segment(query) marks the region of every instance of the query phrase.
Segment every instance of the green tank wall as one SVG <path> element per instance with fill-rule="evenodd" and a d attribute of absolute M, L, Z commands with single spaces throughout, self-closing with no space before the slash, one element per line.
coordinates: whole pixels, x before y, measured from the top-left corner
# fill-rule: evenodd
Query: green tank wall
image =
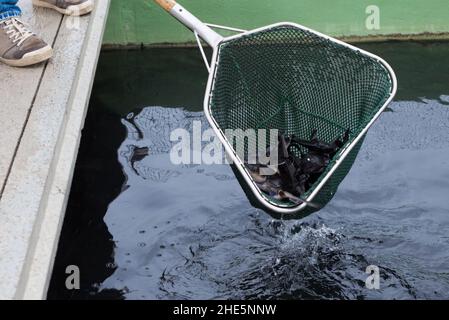
<path fill-rule="evenodd" d="M 202 20 L 206 22 L 236 27 L 246 29 L 250 29 L 281 21 L 292 21 L 333 36 L 346 38 L 351 37 L 364 38 L 374 36 L 382 38 L 394 38 L 415 35 L 431 38 L 449 37 L 449 0 L 285 0 L 180 0 L 179 2 Z M 115 45 L 142 44 L 183 43 L 195 41 L 192 33 L 161 9 L 151 0 L 112 0 L 104 41 L 105 44 Z M 369 5 L 376 5 L 380 10 L 380 30 L 369 30 L 366 26 L 366 21 L 369 15 L 366 11 Z"/>

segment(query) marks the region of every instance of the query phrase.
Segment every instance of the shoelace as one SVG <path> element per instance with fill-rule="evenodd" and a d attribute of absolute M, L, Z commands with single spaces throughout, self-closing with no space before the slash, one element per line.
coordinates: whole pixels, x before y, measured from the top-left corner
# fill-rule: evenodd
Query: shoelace
<path fill-rule="evenodd" d="M 12 42 L 18 46 L 19 46 L 27 39 L 33 35 L 35 34 L 29 30 L 24 22 L 23 22 L 17 18 L 11 18 L 9 19 L 8 19 L 3 22 L 4 26 L 3 28 L 6 30 L 6 33 L 12 41 Z"/>

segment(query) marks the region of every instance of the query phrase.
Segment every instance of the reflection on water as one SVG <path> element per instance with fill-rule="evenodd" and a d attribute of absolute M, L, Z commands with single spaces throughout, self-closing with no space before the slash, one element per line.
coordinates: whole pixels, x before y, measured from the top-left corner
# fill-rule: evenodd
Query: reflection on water
<path fill-rule="evenodd" d="M 449 298 L 449 204 L 446 197 L 449 183 L 449 96 L 441 95 L 433 98 L 394 102 L 369 132 L 354 166 L 329 205 L 320 211 L 300 221 L 278 221 L 250 205 L 228 165 L 200 165 L 176 166 L 171 164 L 168 153 L 171 147 L 169 132 L 177 127 L 192 130 L 193 120 L 203 121 L 203 130 L 208 127 L 201 113 L 179 108 L 147 107 L 101 121 L 90 113 L 88 132 L 102 132 L 100 136 L 90 135 L 96 142 L 81 151 L 84 158 L 78 160 L 76 176 L 48 298 L 202 299 L 253 298 L 275 299 L 324 298 L 360 299 Z M 82 283 L 83 290 L 75 293 L 64 290 L 64 269 L 66 264 L 77 264 L 87 277 Z M 379 291 L 365 289 L 366 266 L 379 265 L 381 278 Z M 86 155 L 98 155 L 92 163 Z M 92 102 L 99 105 L 105 101 L 100 100 Z"/>
<path fill-rule="evenodd" d="M 305 221 L 290 222 L 274 221 L 261 211 L 251 207 L 228 165 L 196 165 L 180 167 L 171 164 L 168 152 L 171 146 L 169 135 L 174 128 L 183 128 L 192 131 L 192 120 L 206 121 L 199 114 L 172 108 L 148 107 L 135 117 L 122 120 L 129 134 L 117 152 L 127 179 L 125 191 L 111 203 L 104 219 L 116 246 L 114 253 L 115 271 L 99 288 L 123 290 L 124 297 L 133 299 L 146 298 L 152 299 L 281 298 L 404 298 L 440 296 L 434 292 L 426 292 L 412 284 L 417 281 L 433 288 L 443 286 L 439 294 L 446 294 L 449 284 L 428 276 L 408 274 L 409 265 L 421 265 L 430 259 L 439 266 L 421 272 L 445 273 L 449 268 L 447 236 L 441 236 L 441 227 L 448 227 L 446 188 L 449 178 L 448 160 L 449 156 L 449 108 L 433 101 L 395 103 L 368 135 L 366 143 L 354 168 L 330 206 Z M 374 264 L 381 266 L 382 288 L 378 293 L 364 289 L 366 266 Z M 148 146 L 149 155 L 137 162 L 132 162 L 134 150 Z"/>

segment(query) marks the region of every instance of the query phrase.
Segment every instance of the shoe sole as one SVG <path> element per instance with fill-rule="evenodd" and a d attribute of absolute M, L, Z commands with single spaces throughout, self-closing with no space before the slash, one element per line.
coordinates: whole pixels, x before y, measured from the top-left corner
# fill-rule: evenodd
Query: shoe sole
<path fill-rule="evenodd" d="M 24 67 L 32 65 L 43 62 L 49 59 L 53 56 L 53 50 L 50 45 L 48 45 L 42 48 L 26 54 L 20 59 L 5 59 L 0 57 L 0 61 L 8 65 L 15 67 Z"/>
<path fill-rule="evenodd" d="M 36 6 L 53 9 L 65 15 L 74 16 L 81 16 L 89 13 L 93 10 L 94 6 L 93 0 L 89 0 L 81 4 L 77 5 L 73 5 L 66 8 L 67 9 L 60 8 L 56 6 L 46 2 L 38 0 L 32 0 L 32 3 Z"/>

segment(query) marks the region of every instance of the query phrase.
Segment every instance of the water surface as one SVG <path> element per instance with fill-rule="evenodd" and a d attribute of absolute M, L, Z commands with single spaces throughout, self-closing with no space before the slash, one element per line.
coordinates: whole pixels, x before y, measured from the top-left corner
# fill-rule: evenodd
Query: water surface
<path fill-rule="evenodd" d="M 169 132 L 179 127 L 191 130 L 193 120 L 203 121 L 203 129 L 208 129 L 201 108 L 207 74 L 196 49 L 159 49 L 102 53 L 87 118 L 49 294 L 49 299 L 225 299 L 232 298 L 301 299 L 366 299 L 449 298 L 449 155 L 449 43 L 379 43 L 360 46 L 382 56 L 392 65 L 398 75 L 399 89 L 396 99 L 371 129 L 352 169 L 327 207 L 303 220 L 295 221 L 274 220 L 262 210 L 252 208 L 228 165 L 203 165 L 173 166 L 169 160 Z M 71 264 L 79 265 L 81 272 L 81 291 L 65 290 L 65 267 Z M 380 290 L 365 289 L 366 269 L 370 264 L 380 267 Z M 148 147 L 151 151 L 147 157 L 136 157 L 136 150 Z"/>

